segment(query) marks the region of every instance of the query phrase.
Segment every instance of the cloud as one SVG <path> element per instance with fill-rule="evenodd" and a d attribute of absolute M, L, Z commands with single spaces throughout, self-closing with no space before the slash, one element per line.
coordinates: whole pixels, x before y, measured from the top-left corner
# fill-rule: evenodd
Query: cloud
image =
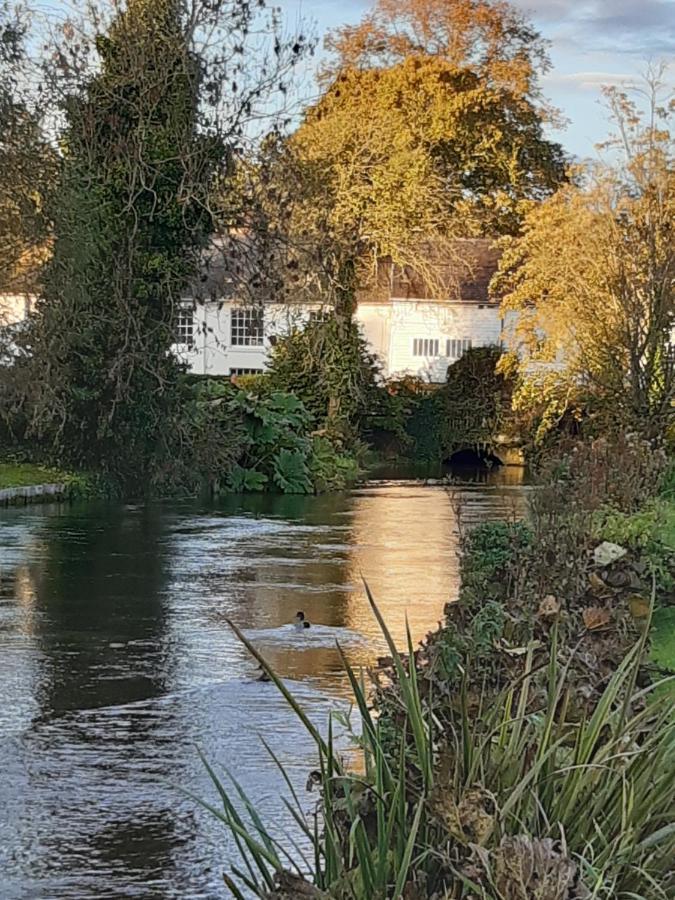
<path fill-rule="evenodd" d="M 600 88 L 606 86 L 620 86 L 629 87 L 639 84 L 639 79 L 633 74 L 626 74 L 606 72 L 589 71 L 564 74 L 553 73 L 546 75 L 542 80 L 547 88 L 554 87 L 596 91 Z"/>
<path fill-rule="evenodd" d="M 578 48 L 611 50 L 643 56 L 648 55 L 667 55 L 675 52 L 675 0 L 513 0 L 517 6 L 542 27 L 545 32 L 553 37 L 554 43 L 572 41 Z"/>

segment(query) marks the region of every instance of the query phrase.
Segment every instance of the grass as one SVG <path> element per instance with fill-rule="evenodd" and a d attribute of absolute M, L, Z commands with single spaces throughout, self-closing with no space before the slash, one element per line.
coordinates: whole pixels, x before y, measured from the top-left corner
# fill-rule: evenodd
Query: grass
<path fill-rule="evenodd" d="M 646 635 L 627 655 L 588 716 L 580 719 L 573 709 L 568 667 L 560 667 L 553 642 L 543 698 L 537 692 L 532 647 L 528 648 L 524 675 L 498 695 L 475 696 L 468 683 L 447 699 L 449 724 L 443 730 L 432 718 L 416 672 L 398 652 L 369 592 L 371 606 L 391 651 L 396 674 L 395 691 L 400 713 L 398 753 L 385 748 L 381 723 L 372 712 L 364 682 L 343 658 L 360 718 L 360 763 L 356 771 L 342 765 L 330 718 L 324 739 L 257 650 L 233 624 L 239 639 L 264 668 L 315 741 L 321 782 L 321 803 L 315 812 L 307 815 L 282 765 L 268 748 L 292 795 L 285 802 L 311 851 L 305 856 L 290 836 L 284 844 L 272 838 L 250 799 L 229 773 L 222 777 L 207 764 L 220 804 L 203 804 L 231 830 L 243 860 L 223 877 L 235 898 L 244 898 L 244 892 L 271 900 L 289 896 L 359 900 L 441 897 L 492 900 L 529 896 L 547 900 L 645 900 L 667 900 L 675 886 L 670 864 L 675 852 L 675 729 L 670 708 L 650 700 L 658 685 L 638 689 L 638 676 L 645 651 Z M 414 649 L 408 635 L 409 661 Z"/>
<path fill-rule="evenodd" d="M 60 483 L 68 480 L 69 476 L 61 471 L 29 463 L 0 463 L 0 489 L 29 486 L 52 483 Z"/>
<path fill-rule="evenodd" d="M 671 549 L 675 551 L 675 499 L 669 499 L 665 505 L 665 509 L 663 533 L 663 542 Z"/>

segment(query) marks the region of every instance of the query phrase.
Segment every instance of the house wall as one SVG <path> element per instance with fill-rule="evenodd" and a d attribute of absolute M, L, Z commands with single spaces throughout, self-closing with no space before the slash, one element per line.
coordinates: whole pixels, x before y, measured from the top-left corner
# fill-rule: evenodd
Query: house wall
<path fill-rule="evenodd" d="M 233 345 L 231 339 L 232 301 L 197 303 L 194 307 L 194 345 L 191 349 L 183 345 L 174 345 L 175 353 L 188 364 L 191 371 L 197 374 L 227 376 L 237 369 L 264 370 L 271 343 L 269 338 L 286 333 L 293 327 L 298 327 L 308 321 L 310 309 L 306 308 L 269 305 L 265 309 L 265 333 L 262 345 L 252 346 Z M 185 299 L 186 305 L 192 305 L 192 301 Z"/>
<path fill-rule="evenodd" d="M 363 336 L 367 341 L 371 351 L 377 356 L 382 366 L 383 373 L 387 378 L 389 374 L 389 356 L 391 340 L 391 326 L 392 322 L 391 307 L 389 303 L 374 303 L 360 302 L 357 309 L 356 318 Z"/>
<path fill-rule="evenodd" d="M 3 327 L 16 324 L 24 320 L 31 312 L 33 301 L 32 295 L 26 294 L 0 294 L 0 327 Z"/>
<path fill-rule="evenodd" d="M 392 300 L 391 308 L 390 339 L 388 353 L 388 375 L 396 377 L 408 374 L 433 382 L 444 382 L 448 367 L 455 359 L 446 355 L 446 344 L 449 339 L 470 340 L 473 347 L 499 344 L 501 339 L 501 318 L 497 307 L 472 303 L 437 303 L 424 301 Z M 418 356 L 414 354 L 414 342 L 421 339 L 439 340 L 439 356 Z"/>
<path fill-rule="evenodd" d="M 388 303 L 360 303 L 355 317 L 372 350 L 380 359 L 385 377 L 412 375 L 434 382 L 445 382 L 448 365 L 455 360 L 446 355 L 447 339 L 470 339 L 474 347 L 500 343 L 501 321 L 498 310 L 493 306 L 465 303 L 445 304 L 426 301 L 395 300 Z M 237 346 L 231 344 L 231 301 L 197 304 L 194 311 L 195 341 L 193 349 L 178 346 L 174 349 L 189 365 L 192 372 L 210 375 L 230 375 L 236 369 L 264 369 L 270 346 L 270 338 L 306 323 L 310 313 L 310 307 L 269 306 L 265 308 L 265 338 L 262 346 Z M 421 357 L 413 354 L 415 339 L 439 340 L 439 356 Z"/>

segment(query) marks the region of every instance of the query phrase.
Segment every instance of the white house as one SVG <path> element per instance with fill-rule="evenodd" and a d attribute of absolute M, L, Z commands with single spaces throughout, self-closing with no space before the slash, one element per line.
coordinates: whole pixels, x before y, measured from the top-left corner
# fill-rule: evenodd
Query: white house
<path fill-rule="evenodd" d="M 418 274 L 384 263 L 378 281 L 380 287 L 359 296 L 356 318 L 371 349 L 379 357 L 385 377 L 411 375 L 433 382 L 444 382 L 449 365 L 471 347 L 501 344 L 502 324 L 498 304 L 488 298 L 488 284 L 497 267 L 498 255 L 487 238 L 455 241 L 452 261 L 445 264 L 443 283 L 445 296 L 430 298 Z M 234 297 L 223 265 L 214 264 L 191 298 L 186 296 L 178 317 L 176 352 L 186 361 L 192 372 L 207 375 L 239 375 L 264 371 L 271 344 L 274 338 L 324 313 L 317 305 L 294 306 L 270 304 L 260 308 L 240 304 Z"/>
<path fill-rule="evenodd" d="M 503 327 L 498 304 L 488 298 L 488 284 L 497 267 L 498 253 L 488 239 L 467 239 L 454 242 L 452 257 L 443 267 L 443 296 L 430 297 L 421 279 L 414 271 L 401 269 L 385 262 L 380 268 L 377 287 L 359 295 L 356 318 L 369 345 L 380 360 L 385 377 L 412 375 L 433 382 L 444 382 L 449 365 L 458 359 L 468 348 L 501 344 Z M 175 353 L 185 361 L 194 374 L 232 376 L 264 371 L 273 338 L 326 313 L 318 304 L 292 305 L 269 304 L 259 308 L 243 304 L 236 299 L 224 256 L 214 241 L 216 252 L 211 254 L 202 276 L 185 296 L 177 315 Z M 32 301 L 23 295 L 4 295 L 0 300 L 0 326 L 14 324 L 29 314 Z"/>

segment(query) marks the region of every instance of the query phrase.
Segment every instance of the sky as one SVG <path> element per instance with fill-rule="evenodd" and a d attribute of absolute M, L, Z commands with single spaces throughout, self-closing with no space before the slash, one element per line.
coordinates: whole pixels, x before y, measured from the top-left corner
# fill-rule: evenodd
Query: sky
<path fill-rule="evenodd" d="M 672 88 L 675 83 L 675 0 L 512 0 L 513 4 L 526 13 L 550 42 L 551 70 L 542 80 L 543 93 L 563 114 L 568 123 L 564 130 L 553 132 L 551 136 L 560 141 L 570 153 L 581 158 L 596 157 L 595 145 L 607 138 L 610 130 L 609 118 L 601 102 L 602 84 L 636 83 L 648 64 L 663 61 L 669 64 L 667 78 Z M 321 36 L 329 29 L 342 24 L 358 22 L 371 4 L 365 0 L 280 0 L 289 28 L 295 27 L 299 17 L 314 23 L 313 32 Z"/>

